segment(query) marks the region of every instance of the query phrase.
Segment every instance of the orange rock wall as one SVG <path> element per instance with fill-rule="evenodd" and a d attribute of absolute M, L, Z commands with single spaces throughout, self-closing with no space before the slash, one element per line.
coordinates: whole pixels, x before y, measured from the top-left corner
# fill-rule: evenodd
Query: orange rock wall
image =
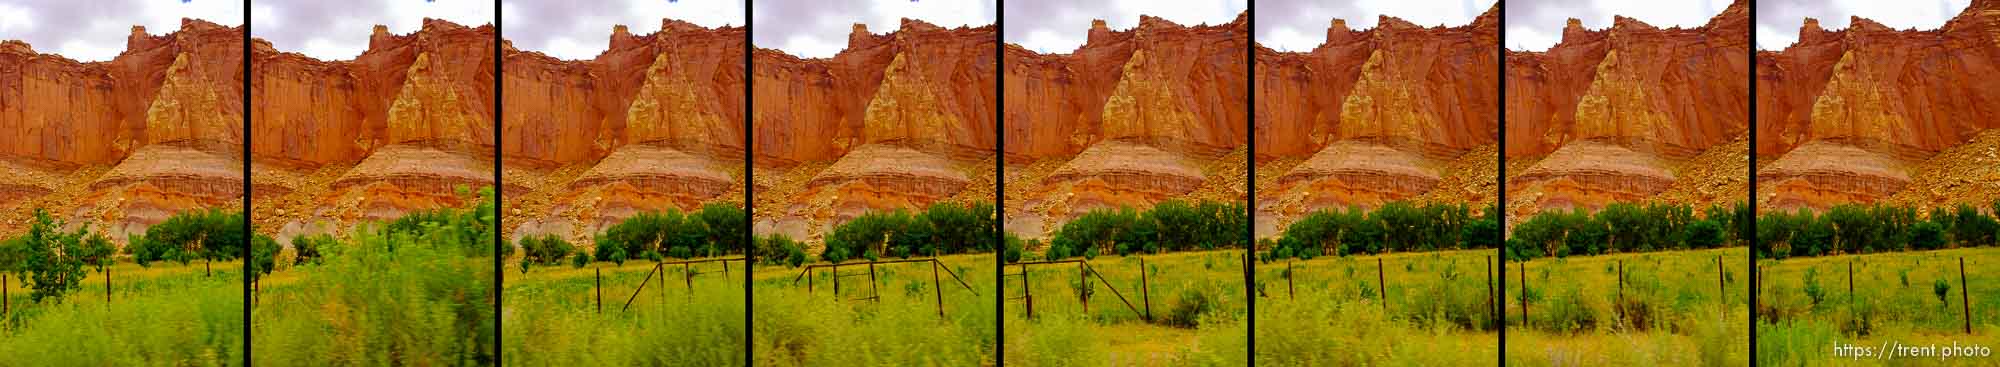
<path fill-rule="evenodd" d="M 1031 159 L 1076 155 L 1099 141 L 1126 138 L 1158 142 L 1199 151 L 1226 151 L 1242 145 L 1249 137 L 1246 115 L 1248 25 L 1246 13 L 1229 24 L 1185 26 L 1142 14 L 1139 26 L 1131 30 L 1111 31 L 1101 21 L 1093 24 L 1086 43 L 1069 54 L 1039 54 L 1011 44 L 1007 46 L 1005 75 L 1007 156 Z"/>
<path fill-rule="evenodd" d="M 998 143 L 993 131 L 995 116 L 993 44 L 997 36 L 993 27 L 947 29 L 907 18 L 897 31 L 880 35 L 869 33 L 864 25 L 856 25 L 847 48 L 829 59 L 803 59 L 765 48 L 753 52 L 753 163 L 760 166 L 831 160 L 865 144 L 890 142 L 929 149 L 969 153 L 994 150 Z"/>

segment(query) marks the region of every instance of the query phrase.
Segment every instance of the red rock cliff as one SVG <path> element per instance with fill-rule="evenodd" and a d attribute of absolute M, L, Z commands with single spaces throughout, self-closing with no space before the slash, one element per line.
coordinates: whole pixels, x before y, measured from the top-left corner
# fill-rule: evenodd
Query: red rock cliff
<path fill-rule="evenodd" d="M 1272 179 L 1259 185 L 1260 236 L 1275 235 L 1289 219 L 1318 209 L 1377 206 L 1388 201 L 1431 197 L 1450 202 L 1492 203 L 1497 197 L 1496 185 L 1499 100 L 1498 5 L 1465 26 L 1423 28 L 1400 19 L 1382 15 L 1375 29 L 1349 30 L 1344 20 L 1332 19 L 1325 43 L 1309 52 L 1278 52 L 1260 46 L 1257 50 L 1256 116 L 1259 170 Z"/>
<path fill-rule="evenodd" d="M 995 134 L 995 29 L 991 26 L 949 29 L 906 18 L 895 32 L 873 35 L 863 24 L 855 24 L 846 49 L 827 59 L 802 59 L 771 49 L 756 49 L 753 55 L 753 141 L 754 189 L 758 191 L 756 234 L 783 233 L 797 239 L 816 239 L 828 226 L 868 211 L 921 208 L 938 201 L 992 202 L 991 166 L 998 139 Z"/>
<path fill-rule="evenodd" d="M 1245 146 L 1249 137 L 1248 106 L 1248 12 L 1225 24 L 1185 26 L 1142 14 L 1137 28 L 1120 31 L 1108 29 L 1102 20 L 1092 23 L 1086 43 L 1069 54 L 1041 54 L 1008 44 L 1005 71 L 1008 202 L 1008 230 L 1024 237 L 1038 237 L 1088 210 L 1126 206 L 1142 208 L 1170 198 L 1199 198 L 1230 201 L 1244 200 L 1247 190 Z"/>
<path fill-rule="evenodd" d="M 1828 32 L 1808 17 L 1801 28 L 1799 41 L 1779 52 L 1761 51 L 1757 54 L 1758 135 L 1757 155 L 1774 158 L 1757 173 L 1760 209 L 1826 208 L 1844 202 L 1872 202 L 1899 195 L 1911 203 L 1929 205 L 2000 196 L 2000 174 L 1990 167 L 2000 166 L 1989 149 L 1957 159 L 1973 159 L 1967 169 L 1936 170 L 1940 165 L 1923 163 L 1937 154 L 1965 144 L 1983 131 L 2000 126 L 2000 72 L 2000 8 L 2000 1 L 1978 0 L 1936 30 L 1896 30 L 1857 16 L 1846 30 Z"/>
<path fill-rule="evenodd" d="M 492 184 L 494 82 L 493 27 L 468 27 L 441 20 L 426 19 L 419 31 L 405 35 L 392 34 L 384 26 L 375 26 L 368 49 L 354 60 L 326 61 L 281 51 L 262 39 L 253 40 L 251 74 L 253 191 L 255 207 L 252 220 L 260 233 L 278 233 L 284 240 L 297 233 L 336 232 L 359 221 L 389 219 L 414 210 L 460 204 L 470 197 L 456 193 L 458 187 L 474 189 Z"/>
<path fill-rule="evenodd" d="M 1506 56 L 1507 156 L 1510 162 L 1507 185 L 1510 223 L 1550 208 L 1597 209 L 1610 202 L 1660 200 L 1698 204 L 1744 201 L 1747 160 L 1749 37 L 1748 0 L 1738 0 L 1701 27 L 1663 29 L 1618 15 L 1608 30 L 1585 30 L 1579 21 L 1570 19 L 1561 42 L 1544 52 L 1509 52 Z"/>
<path fill-rule="evenodd" d="M 744 141 L 744 27 L 707 28 L 668 18 L 657 33 L 633 36 L 623 25 L 612 27 L 607 50 L 591 60 L 560 60 L 539 53 L 505 49 L 505 114 L 501 120 L 510 239 L 530 234 L 555 233 L 581 242 L 605 228 L 640 212 L 672 209 L 692 211 L 709 202 L 741 202 L 744 183 L 742 168 Z"/>
<path fill-rule="evenodd" d="M 242 27 L 226 27 L 200 20 L 184 19 L 180 30 L 156 37 L 135 25 L 124 52 L 108 62 L 81 63 L 36 51 L 21 41 L 0 41 L 0 209 L 6 209 L 7 223 L 0 223 L 0 236 L 24 229 L 35 207 L 43 208 L 75 225 L 90 221 L 119 243 L 176 212 L 212 206 L 239 205 L 243 176 L 241 171 L 242 117 Z"/>

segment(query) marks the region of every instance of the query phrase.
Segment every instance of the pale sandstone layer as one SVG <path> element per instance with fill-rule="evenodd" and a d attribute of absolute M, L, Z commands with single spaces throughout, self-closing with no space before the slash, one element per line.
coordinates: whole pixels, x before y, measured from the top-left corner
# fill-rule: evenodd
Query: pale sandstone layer
<path fill-rule="evenodd" d="M 1588 30 L 1571 18 L 1559 43 L 1544 52 L 1507 52 L 1507 156 L 1510 161 L 1534 162 L 1524 167 L 1510 167 L 1506 188 L 1509 199 L 1506 208 L 1510 225 L 1545 210 L 1596 210 L 1615 202 L 1667 201 L 1695 205 L 1724 204 L 1745 201 L 1747 173 L 1714 172 L 1711 166 L 1746 167 L 1750 156 L 1745 142 L 1749 127 L 1748 0 L 1736 1 L 1700 27 L 1663 29 L 1619 15 L 1608 30 Z"/>
<path fill-rule="evenodd" d="M 759 236 L 781 234 L 814 244 L 834 225 L 871 211 L 920 210 L 938 202 L 993 202 L 993 157 L 997 146 L 994 42 L 999 41 L 993 26 L 949 29 L 905 18 L 897 30 L 884 34 L 873 34 L 863 24 L 855 24 L 845 49 L 831 58 L 806 59 L 763 48 L 754 50 L 752 141 L 755 196 L 753 232 Z"/>
<path fill-rule="evenodd" d="M 110 61 L 83 63 L 35 51 L 31 45 L 15 40 L 0 41 L 0 209 L 5 211 L 0 237 L 25 230 L 35 208 L 43 208 L 72 227 L 89 224 L 119 243 L 178 212 L 205 208 L 240 206 L 243 186 L 242 159 L 242 29 L 184 18 L 179 30 L 158 37 L 135 25 L 124 51 Z"/>
<path fill-rule="evenodd" d="M 1836 204 L 1887 201 L 1926 208 L 1961 203 L 1986 204 L 1997 198 L 1991 180 L 1981 180 L 1992 172 L 1979 162 L 1993 162 L 1986 154 L 1997 145 L 1990 139 L 1974 139 L 2000 124 L 2000 69 L 2000 1 L 1978 0 L 1936 30 L 1895 30 L 1865 18 L 1853 17 L 1848 29 L 1828 32 L 1810 17 L 1801 25 L 1799 41 L 1781 51 L 1757 52 L 1758 157 L 1778 157 L 1757 172 L 1759 210 L 1826 209 Z"/>

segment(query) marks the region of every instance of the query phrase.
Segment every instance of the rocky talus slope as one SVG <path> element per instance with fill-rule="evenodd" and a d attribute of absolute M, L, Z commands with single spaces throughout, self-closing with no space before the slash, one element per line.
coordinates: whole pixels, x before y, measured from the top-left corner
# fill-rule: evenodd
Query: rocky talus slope
<path fill-rule="evenodd" d="M 745 140 L 743 124 L 745 72 L 742 53 L 746 33 L 742 27 L 710 28 L 667 18 L 658 33 L 633 35 L 622 25 L 612 27 L 607 50 L 590 60 L 560 60 L 538 52 L 517 50 L 505 42 L 505 110 L 501 120 L 503 176 L 507 204 L 504 234 L 511 240 L 528 235 L 557 234 L 582 243 L 611 225 L 642 212 L 670 210 L 693 211 L 710 202 L 741 204 L 745 182 L 742 163 Z"/>
<path fill-rule="evenodd" d="M 1571 18 L 1559 43 L 1544 52 L 1507 52 L 1507 144 L 1505 152 L 1510 163 L 1506 185 L 1509 201 L 1506 205 L 1509 222 L 1517 222 L 1545 210 L 1595 210 L 1613 202 L 1663 201 L 1696 205 L 1723 204 L 1747 200 L 1749 105 L 1749 0 L 1737 0 L 1702 26 L 1689 29 L 1657 27 L 1619 15 L 1608 30 L 1589 30 Z"/>
<path fill-rule="evenodd" d="M 1007 231 L 1026 238 L 1041 238 L 1088 210 L 1124 207 L 1143 209 L 1169 198 L 1244 202 L 1247 198 L 1248 86 L 1248 13 L 1244 13 L 1228 24 L 1186 26 L 1144 15 L 1134 29 L 1113 31 L 1101 20 L 1092 23 L 1086 43 L 1068 54 L 1041 54 L 1009 43 L 1005 48 L 1006 131 Z"/>
<path fill-rule="evenodd" d="M 253 38 L 250 82 L 252 90 L 252 222 L 259 233 L 276 235 L 283 243 L 296 234 L 340 232 L 360 222 L 395 218 L 411 211 L 464 204 L 477 189 L 493 185 L 494 29 L 490 26 L 468 27 L 441 20 L 426 19 L 419 31 L 405 35 L 391 34 L 385 26 L 375 26 L 368 49 L 354 60 L 325 61 L 279 50 L 267 41 Z"/>
<path fill-rule="evenodd" d="M 993 202 L 994 152 L 997 146 L 994 42 L 999 41 L 993 26 L 949 29 L 905 18 L 898 29 L 885 34 L 873 34 L 862 24 L 855 24 L 845 49 L 831 58 L 807 59 L 764 48 L 753 50 L 752 183 L 755 196 L 753 232 L 759 236 L 781 234 L 814 244 L 834 225 L 868 212 L 899 209 L 920 210 L 936 202 Z"/>
<path fill-rule="evenodd" d="M 1399 18 L 1381 16 L 1375 29 L 1352 30 L 1340 19 L 1332 19 L 1324 43 L 1308 52 L 1281 52 L 1258 46 L 1256 115 L 1259 181 L 1257 234 L 1261 237 L 1275 236 L 1292 220 L 1317 210 L 1374 207 L 1396 199 L 1486 206 L 1496 201 L 1499 121 L 1499 14 L 1497 5 L 1468 24 L 1455 27 L 1421 27 Z"/>
<path fill-rule="evenodd" d="M 1780 51 L 1757 52 L 1757 156 L 1777 158 L 1759 166 L 1757 177 L 1759 210 L 1825 209 L 1840 203 L 1867 203 L 1884 201 L 1926 208 L 1966 202 L 1985 205 L 2000 197 L 2000 161 L 1993 156 L 2000 143 L 1991 137 L 2000 120 L 2000 56 L 2000 0 L 1975 0 L 1959 14 L 1935 30 L 1895 30 L 1865 18 L 1853 17 L 1847 30 L 1827 31 L 1814 19 L 1805 19 L 1798 42 Z"/>
<path fill-rule="evenodd" d="M 122 245 L 129 234 L 136 234 L 178 212 L 211 207 L 240 207 L 243 193 L 242 144 L 243 29 L 184 18 L 179 30 L 155 37 L 143 27 L 133 26 L 124 51 L 109 61 L 85 63 L 35 51 L 30 44 L 13 40 L 0 41 L 0 237 L 24 232 L 37 207 L 75 226 L 88 223 Z"/>

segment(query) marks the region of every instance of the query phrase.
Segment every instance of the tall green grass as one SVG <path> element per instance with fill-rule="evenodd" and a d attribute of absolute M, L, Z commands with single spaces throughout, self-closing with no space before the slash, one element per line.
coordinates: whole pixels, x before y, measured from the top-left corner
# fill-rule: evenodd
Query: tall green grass
<path fill-rule="evenodd" d="M 1610 364 L 1619 365 L 1745 365 L 1749 363 L 1749 279 L 1746 247 L 1732 247 L 1719 249 L 1633 253 L 1613 255 L 1539 259 L 1527 262 L 1524 275 L 1521 262 L 1508 263 L 1505 304 L 1508 323 L 1508 365 L 1534 365 Z M 1528 304 L 1528 317 L 1525 324 L 1521 317 L 1523 296 Z M 1618 278 L 1622 261 L 1624 278 L 1622 295 Z"/>
<path fill-rule="evenodd" d="M 80 291 L 71 292 L 59 303 L 50 300 L 37 304 L 26 298 L 17 279 L 9 279 L 11 309 L 0 325 L 0 365 L 47 366 L 143 365 L 241 366 L 243 359 L 242 281 L 241 262 L 214 263 L 215 275 L 204 276 L 201 263 L 189 266 L 163 265 L 145 269 L 129 263 L 116 264 L 112 270 L 113 298 L 109 305 L 105 304 L 102 272 L 89 272 Z"/>
<path fill-rule="evenodd" d="M 461 243 L 440 231 L 420 234 L 357 230 L 350 241 L 325 249 L 324 264 L 297 266 L 270 277 L 252 310 L 253 363 L 260 366 L 325 365 L 455 365 L 491 363 L 494 354 L 493 283 L 491 257 L 467 257 Z"/>
<path fill-rule="evenodd" d="M 1028 366 L 1141 365 L 1231 366 L 1248 364 L 1246 288 L 1243 282 L 1243 251 L 1220 250 L 1132 256 L 1101 255 L 1089 261 L 1092 274 L 1075 264 L 1030 265 L 1025 288 L 1019 276 L 1007 277 L 1006 297 L 1021 297 L 1025 291 L 1033 293 L 1033 317 L 1029 319 L 1025 300 L 1011 300 L 1006 303 L 1007 364 Z M 1012 274 L 1022 271 L 1019 265 L 1006 266 L 1005 271 Z M 1142 270 L 1151 289 L 1141 290 Z M 1153 318 L 1149 323 L 1144 316 L 1149 307 Z"/>
<path fill-rule="evenodd" d="M 758 267 L 754 281 L 754 350 L 758 366 L 975 366 L 996 364 L 993 352 L 996 344 L 993 254 L 944 256 L 944 264 L 978 292 L 977 296 L 940 271 L 944 313 L 940 318 L 930 264 L 920 263 L 881 265 L 876 268 L 876 290 L 882 298 L 878 301 L 855 300 L 870 294 L 867 276 L 841 278 L 841 295 L 832 294 L 832 274 L 819 271 L 809 294 L 804 280 L 793 282 L 801 270 L 787 267 Z M 867 266 L 841 267 L 842 274 L 865 274 Z"/>
<path fill-rule="evenodd" d="M 1497 324 L 1489 300 L 1491 288 L 1487 259 L 1495 254 L 1491 249 L 1393 254 L 1377 256 L 1324 257 L 1303 261 L 1277 261 L 1258 265 L 1258 282 L 1264 285 L 1267 297 L 1258 299 L 1258 364 L 1278 366 L 1419 365 L 1491 365 L 1498 356 Z M 1386 280 L 1388 284 L 1385 306 L 1382 285 Z"/>
<path fill-rule="evenodd" d="M 1993 335 L 2000 335 L 2000 273 L 1993 270 L 2000 261 L 2000 248 L 1985 247 L 1913 252 L 1893 252 L 1760 261 L 1762 281 L 1758 319 L 1758 363 L 1770 365 L 1887 364 L 1834 356 L 1832 346 L 1837 343 L 1878 346 L 1887 340 L 1907 345 L 1978 343 L 1990 348 L 2000 346 Z M 1972 335 L 1965 334 L 1965 299 L 1970 301 Z M 1964 258 L 1964 278 L 1961 284 L 1959 258 Z M 1941 287 L 1945 296 L 1937 295 Z"/>
<path fill-rule="evenodd" d="M 504 364 L 512 366 L 629 366 L 633 365 L 712 366 L 743 365 L 745 356 L 743 269 L 734 261 L 726 280 L 720 272 L 720 264 L 708 263 L 692 268 L 698 272 L 689 290 L 683 266 L 664 266 L 666 283 L 650 271 L 654 263 L 642 261 L 615 267 L 603 262 L 586 268 L 538 267 L 525 274 L 507 273 L 503 321 Z M 603 312 L 598 312 L 595 271 L 604 271 L 602 296 Z M 632 303 L 630 309 L 622 308 L 628 298 Z"/>

